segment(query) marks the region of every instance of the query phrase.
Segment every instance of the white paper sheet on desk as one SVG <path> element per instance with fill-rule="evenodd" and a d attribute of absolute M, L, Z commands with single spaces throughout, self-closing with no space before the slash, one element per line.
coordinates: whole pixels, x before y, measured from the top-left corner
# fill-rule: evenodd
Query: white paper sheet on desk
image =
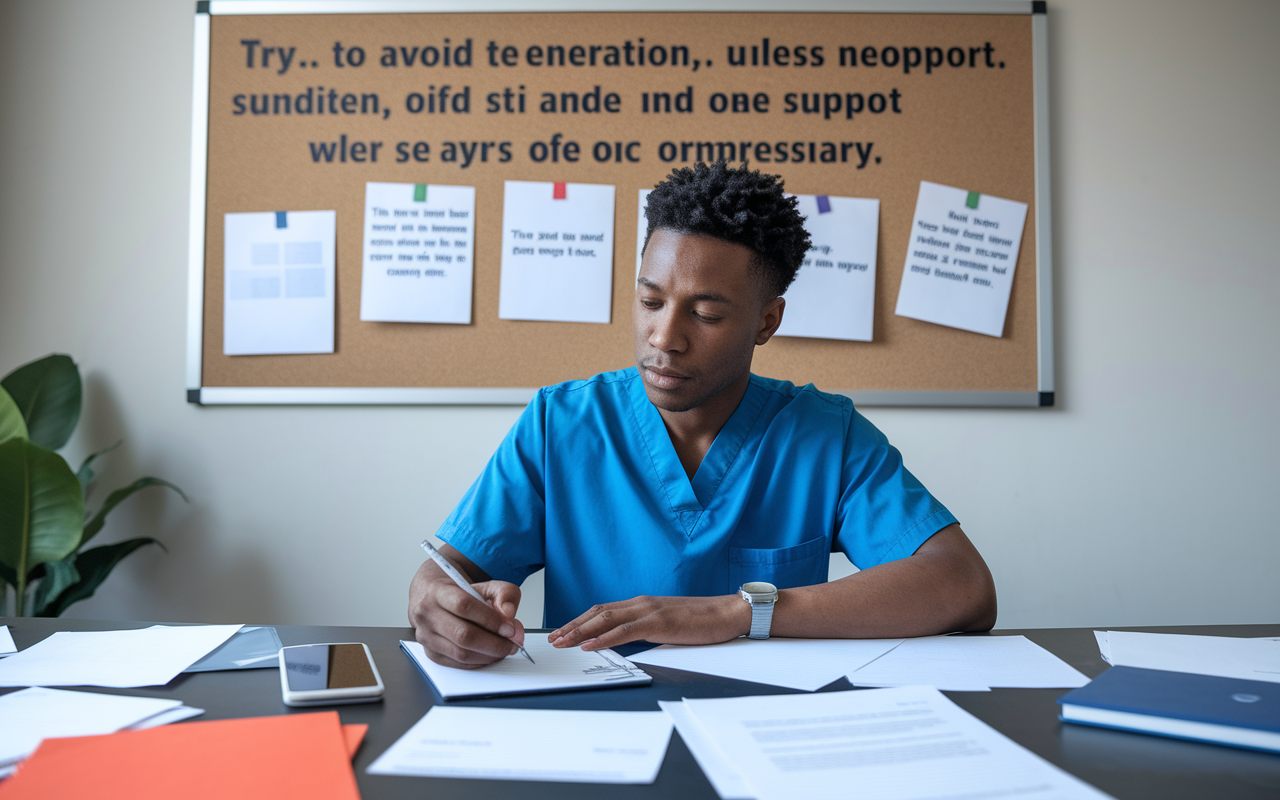
<path fill-rule="evenodd" d="M 658 701 L 659 707 L 672 718 L 677 731 L 722 800 L 753 800 L 752 791 L 729 759 L 706 733 L 682 701 Z"/>
<path fill-rule="evenodd" d="M 134 697 L 34 687 L 0 696 L 0 766 L 10 765 L 28 756 L 44 738 L 94 735 L 111 733 L 181 707 L 181 701 L 154 698 Z"/>
<path fill-rule="evenodd" d="M 0 628 L 0 655 L 9 655 L 17 652 L 16 646 L 7 625 L 2 625 Z"/>
<path fill-rule="evenodd" d="M 1280 683 L 1280 640 L 1132 632 L 1108 631 L 1106 635 L 1111 665 L 1201 674 L 1232 678 Z"/>
<path fill-rule="evenodd" d="M 716 645 L 685 646 L 663 645 L 630 657 L 635 662 L 808 691 L 814 691 L 882 656 L 900 644 L 902 639 L 863 640 L 845 639 L 795 639 L 773 638 L 762 640 L 740 638 Z"/>
<path fill-rule="evenodd" d="M 374 774 L 493 779 L 609 783 L 653 783 L 663 760 L 672 728 L 671 719 L 663 712 L 582 711 L 454 707 L 436 705 L 367 769 Z"/>
<path fill-rule="evenodd" d="M 918 686 L 876 690 L 683 701 L 707 734 L 730 759 L 758 800 L 825 800 L 855 796 L 891 800 L 992 797 L 1076 799 L 1108 796 L 1024 749 L 963 710 L 931 687 Z"/>
<path fill-rule="evenodd" d="M 939 636 L 908 639 L 892 651 L 849 675 L 850 682 L 857 686 L 931 685 L 941 690 L 956 691 L 986 691 L 993 687 L 1016 688 L 1078 688 L 1090 682 L 1088 678 L 1049 652 L 1022 636 Z"/>
<path fill-rule="evenodd" d="M 189 666 L 223 643 L 243 626 L 238 624 L 165 627 L 134 630 L 84 632 L 58 632 L 18 653 L 0 661 L 0 686 L 98 686 L 124 688 L 166 684 Z"/>
<path fill-rule="evenodd" d="M 447 700 L 470 697 L 522 694 L 646 684 L 651 682 L 651 677 L 612 650 L 584 651 L 579 648 L 558 649 L 551 646 L 543 636 L 529 636 L 523 644 L 534 662 L 518 654 L 482 668 L 467 670 L 442 666 L 430 660 L 419 643 L 401 640 L 401 647 L 426 675 L 443 699 Z"/>

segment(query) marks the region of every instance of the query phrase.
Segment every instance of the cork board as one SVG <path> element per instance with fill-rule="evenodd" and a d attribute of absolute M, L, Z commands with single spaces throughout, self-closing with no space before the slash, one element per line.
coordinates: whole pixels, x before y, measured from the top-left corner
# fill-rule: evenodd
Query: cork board
<path fill-rule="evenodd" d="M 203 387 L 533 387 L 630 366 L 637 192 L 698 158 L 696 143 L 731 144 L 737 161 L 747 141 L 749 165 L 781 175 L 792 193 L 878 198 L 881 206 L 873 342 L 778 338 L 756 351 L 754 372 L 834 391 L 1037 391 L 1036 195 L 1031 15 L 978 14 L 545 12 L 213 16 L 210 20 L 207 173 L 200 380 Z M 223 355 L 223 214 L 283 210 L 337 210 L 335 354 L 232 356 Z M 503 180 L 598 183 L 616 186 L 614 274 L 611 324 L 515 321 L 498 319 Z M 472 323 L 468 325 L 360 322 L 364 188 L 366 181 L 471 185 L 477 188 Z M 921 179 L 1030 204 L 1003 335 L 995 338 L 893 315 Z M 617 112 L 540 111 L 545 95 L 590 94 L 597 89 L 618 95 Z M 315 159 L 314 143 L 341 143 L 382 142 L 376 160 Z M 272 113 L 274 97 L 308 95 L 324 99 L 326 113 Z M 644 94 L 690 95 L 689 112 L 645 113 Z M 447 111 L 409 110 L 444 87 L 468 97 L 465 111 L 452 98 Z M 580 145 L 578 161 L 534 159 L 557 136 Z M 841 109 L 806 114 L 804 99 L 814 108 L 829 94 L 841 98 Z M 862 95 L 864 111 L 850 114 L 848 94 Z M 768 163 L 757 160 L 759 142 L 771 143 Z M 417 142 L 427 142 L 427 162 L 413 157 Z M 820 160 L 827 142 L 835 144 L 836 161 Z M 745 110 L 733 111 L 734 94 L 749 97 Z M 729 100 L 724 112 L 711 108 L 717 93 Z"/>

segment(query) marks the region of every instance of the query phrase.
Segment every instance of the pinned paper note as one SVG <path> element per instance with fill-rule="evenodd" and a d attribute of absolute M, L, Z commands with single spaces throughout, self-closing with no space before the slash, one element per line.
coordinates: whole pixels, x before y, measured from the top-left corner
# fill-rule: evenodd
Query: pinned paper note
<path fill-rule="evenodd" d="M 334 268 L 336 213 L 332 211 L 280 211 L 255 213 L 229 213 L 224 215 L 224 263 L 223 352 L 228 355 L 328 353 L 334 352 Z"/>
<path fill-rule="evenodd" d="M 895 314 L 998 337 L 1002 336 L 1028 205 L 1023 203 L 923 181 L 920 187 Z"/>
<path fill-rule="evenodd" d="M 646 215 L 647 199 L 652 189 L 639 190 L 638 205 L 636 255 L 636 275 L 638 279 L 642 264 L 642 259 L 647 229 L 647 219 Z"/>
<path fill-rule="evenodd" d="M 874 199 L 804 195 L 796 195 L 798 209 L 805 218 L 805 227 L 811 238 L 811 248 L 804 258 L 795 280 L 784 296 L 786 301 L 782 323 L 776 335 L 863 341 L 871 341 L 873 328 L 879 201 Z"/>
<path fill-rule="evenodd" d="M 475 187 L 367 182 L 366 187 L 360 320 L 371 321 L 467 324 L 471 322 L 475 212 Z"/>
<path fill-rule="evenodd" d="M 607 323 L 611 320 L 612 271 L 615 187 L 591 184 L 505 181 L 499 314 L 502 319 Z"/>

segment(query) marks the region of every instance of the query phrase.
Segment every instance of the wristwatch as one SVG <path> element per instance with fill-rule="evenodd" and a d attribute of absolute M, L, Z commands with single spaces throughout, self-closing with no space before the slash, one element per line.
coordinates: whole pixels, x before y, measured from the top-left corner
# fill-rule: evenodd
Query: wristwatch
<path fill-rule="evenodd" d="M 741 596 L 751 607 L 751 624 L 748 638 L 757 639 L 768 639 L 770 634 L 771 621 L 778 594 L 776 586 L 766 582 L 747 582 L 740 587 Z"/>

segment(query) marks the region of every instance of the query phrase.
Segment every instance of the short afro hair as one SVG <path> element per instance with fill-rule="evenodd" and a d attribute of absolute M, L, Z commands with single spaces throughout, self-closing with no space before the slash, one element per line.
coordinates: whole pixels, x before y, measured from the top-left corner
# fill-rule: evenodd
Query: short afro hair
<path fill-rule="evenodd" d="M 810 237 L 803 225 L 804 217 L 798 212 L 796 198 L 784 195 L 781 176 L 764 174 L 745 165 L 734 169 L 721 160 L 711 165 L 699 162 L 693 168 L 677 168 L 651 191 L 647 199 L 645 247 L 655 230 L 665 229 L 684 234 L 703 235 L 745 246 L 756 254 L 754 264 L 770 297 L 782 296 L 793 280 L 810 245 Z"/>

